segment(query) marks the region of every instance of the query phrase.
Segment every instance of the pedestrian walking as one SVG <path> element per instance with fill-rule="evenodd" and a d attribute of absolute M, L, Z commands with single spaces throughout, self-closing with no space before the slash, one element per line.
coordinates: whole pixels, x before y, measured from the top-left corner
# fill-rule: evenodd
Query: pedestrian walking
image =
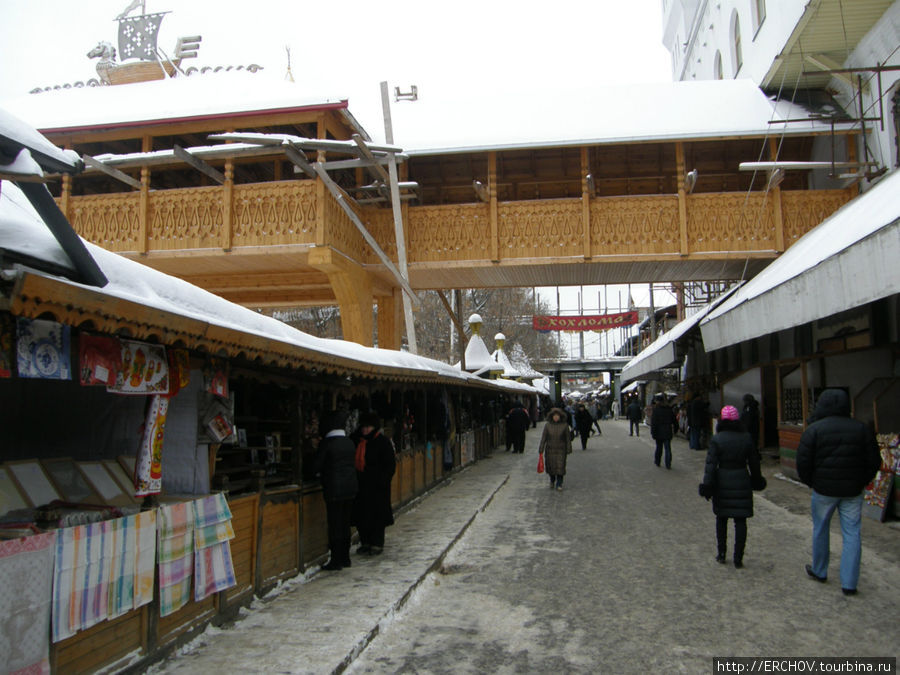
<path fill-rule="evenodd" d="M 514 453 L 522 454 L 524 451 L 526 433 L 531 424 L 531 418 L 521 403 L 515 402 L 506 415 L 507 452 L 512 447 Z"/>
<path fill-rule="evenodd" d="M 319 444 L 315 458 L 315 469 L 321 480 L 323 497 L 325 502 L 330 559 L 323 567 L 324 570 L 335 571 L 351 566 L 350 554 L 351 538 L 351 521 L 354 501 L 358 490 L 358 482 L 355 464 L 356 445 L 346 434 L 345 426 L 347 418 L 346 413 L 335 411 L 325 416 L 322 427 L 325 434 Z"/>
<path fill-rule="evenodd" d="M 591 435 L 593 435 L 594 428 L 599 436 L 603 434 L 599 424 L 601 418 L 605 419 L 605 405 L 603 401 L 597 401 L 592 399 L 591 404 L 588 410 L 592 417 L 593 427 L 591 431 Z"/>
<path fill-rule="evenodd" d="M 575 414 L 575 427 L 580 437 L 583 452 L 587 448 L 587 443 L 592 431 L 594 420 L 590 412 L 584 404 L 578 404 Z"/>
<path fill-rule="evenodd" d="M 654 458 L 654 465 L 659 466 L 664 453 L 665 468 L 671 469 L 672 459 L 671 441 L 677 426 L 677 420 L 665 394 L 657 394 L 654 398 L 655 405 L 651 414 L 650 428 L 651 436 L 656 442 Z"/>
<path fill-rule="evenodd" d="M 753 491 L 765 489 L 766 482 L 761 473 L 759 451 L 753 444 L 751 436 L 744 428 L 737 410 L 734 406 L 724 406 L 721 411 L 715 434 L 711 438 L 707 455 L 703 480 L 698 489 L 701 496 L 712 500 L 713 511 L 716 517 L 717 562 L 725 564 L 727 552 L 727 529 L 729 517 L 734 521 L 734 536 L 733 563 L 736 569 L 742 568 L 747 536 L 747 518 L 753 517 Z"/>
<path fill-rule="evenodd" d="M 356 553 L 370 555 L 382 554 L 386 528 L 394 523 L 391 501 L 391 481 L 396 468 L 396 460 L 394 446 L 392 440 L 384 435 L 379 416 L 373 412 L 365 412 L 360 415 L 359 428 L 353 437 L 356 442 L 355 461 L 359 485 L 353 511 L 353 522 L 356 526 L 361 541 Z"/>
<path fill-rule="evenodd" d="M 545 470 L 550 480 L 550 487 L 561 491 L 566 470 L 567 458 L 572 451 L 572 439 L 565 411 L 559 408 L 552 408 L 548 416 L 548 420 L 544 427 L 539 447 L 539 453 L 543 454 Z"/>
<path fill-rule="evenodd" d="M 628 404 L 626 408 L 626 415 L 629 421 L 629 436 L 639 436 L 639 427 L 643 415 L 643 411 L 637 397 L 633 397 Z"/>
<path fill-rule="evenodd" d="M 688 404 L 689 448 L 696 450 L 702 450 L 705 446 L 710 422 L 709 407 L 709 403 L 700 393 L 695 391 Z"/>
<path fill-rule="evenodd" d="M 752 437 L 755 447 L 759 449 L 759 436 L 760 412 L 759 403 L 752 394 L 748 393 L 743 396 L 743 406 L 741 412 L 741 421 L 747 431 Z"/>
<path fill-rule="evenodd" d="M 796 455 L 797 471 L 801 481 L 812 488 L 811 513 L 813 526 L 812 545 L 812 564 L 806 564 L 806 575 L 824 584 L 827 580 L 830 551 L 830 521 L 836 509 L 839 515 L 843 543 L 840 565 L 840 577 L 843 594 L 856 595 L 860 570 L 862 490 L 875 476 L 881 464 L 881 456 L 873 433 L 867 425 L 851 418 L 849 395 L 842 389 L 826 389 L 819 397 L 810 423 L 801 436 Z"/>
<path fill-rule="evenodd" d="M 614 399 L 610 405 L 610 409 L 611 415 L 614 420 L 618 419 L 620 406 L 618 400 Z"/>

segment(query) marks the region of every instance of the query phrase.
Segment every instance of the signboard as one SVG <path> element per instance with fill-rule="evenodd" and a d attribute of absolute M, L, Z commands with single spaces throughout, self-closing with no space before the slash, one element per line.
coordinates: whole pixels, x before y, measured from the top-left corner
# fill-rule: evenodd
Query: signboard
<path fill-rule="evenodd" d="M 547 316 L 533 316 L 533 329 L 540 331 L 600 331 L 639 323 L 637 310 L 620 313 L 601 315 L 557 316 L 553 315 Z"/>

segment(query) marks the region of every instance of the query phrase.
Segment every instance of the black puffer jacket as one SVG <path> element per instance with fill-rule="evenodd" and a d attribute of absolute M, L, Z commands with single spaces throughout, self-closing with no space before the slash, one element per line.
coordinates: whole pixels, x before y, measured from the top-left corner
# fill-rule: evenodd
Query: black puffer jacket
<path fill-rule="evenodd" d="M 718 423 L 716 434 L 710 439 L 703 482 L 707 485 L 714 485 L 713 506 L 714 513 L 719 517 L 745 518 L 753 516 L 752 477 L 758 479 L 761 475 L 759 454 L 749 433 L 745 432 L 741 423 L 724 420 Z"/>
<path fill-rule="evenodd" d="M 819 494 L 832 497 L 852 497 L 860 494 L 865 486 L 872 480 L 881 464 L 880 453 L 873 432 L 863 423 L 850 417 L 850 404 L 848 395 L 842 389 L 827 389 L 820 396 L 815 409 L 812 422 L 802 434 L 797 450 L 797 471 L 802 482 L 810 486 Z"/>
<path fill-rule="evenodd" d="M 342 432 L 337 435 L 327 436 L 321 440 L 316 454 L 315 465 L 316 471 L 320 474 L 324 497 L 326 501 L 337 501 L 353 499 L 356 495 L 358 490 L 357 472 L 354 462 L 356 447 L 355 443 Z"/>
<path fill-rule="evenodd" d="M 667 403 L 661 402 L 655 405 L 651 414 L 650 428 L 651 432 L 651 437 L 658 440 L 669 440 L 673 438 L 674 430 L 678 424 L 673 409 Z"/>

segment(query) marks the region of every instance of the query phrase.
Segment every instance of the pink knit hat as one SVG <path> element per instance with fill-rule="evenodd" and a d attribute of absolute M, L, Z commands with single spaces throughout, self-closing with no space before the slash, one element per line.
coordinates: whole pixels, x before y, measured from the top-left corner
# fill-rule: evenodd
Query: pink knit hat
<path fill-rule="evenodd" d="M 738 411 L 735 407 L 730 405 L 725 405 L 721 410 L 721 419 L 726 420 L 730 420 L 734 421 L 739 420 L 740 416 Z"/>

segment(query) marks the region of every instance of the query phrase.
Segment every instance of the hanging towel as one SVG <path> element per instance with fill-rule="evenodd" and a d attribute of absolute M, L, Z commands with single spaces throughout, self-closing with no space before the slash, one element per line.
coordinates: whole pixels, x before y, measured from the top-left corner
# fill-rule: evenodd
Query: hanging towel
<path fill-rule="evenodd" d="M 135 564 L 134 601 L 133 608 L 137 608 L 152 601 L 153 597 L 157 543 L 157 510 L 148 510 L 135 515 L 136 543 Z"/>
<path fill-rule="evenodd" d="M 0 673 L 50 674 L 48 628 L 50 621 L 54 558 L 57 532 L 48 533 L 0 542 L 0 616 L 4 621 L 5 629 L 0 632 Z"/>
<path fill-rule="evenodd" d="M 136 458 L 134 472 L 135 496 L 145 496 L 153 494 L 157 494 L 161 491 L 162 473 L 162 454 L 169 399 L 164 396 L 152 396 L 148 403 L 146 414 L 143 434 Z"/>
<path fill-rule="evenodd" d="M 121 339 L 121 369 L 118 373 L 115 383 L 107 389 L 111 392 L 121 394 L 169 394 L 169 369 L 165 346 Z"/>
<path fill-rule="evenodd" d="M 137 545 L 136 516 L 129 516 L 111 521 L 112 531 L 112 556 L 110 561 L 111 577 L 109 585 L 109 618 L 114 618 L 120 616 L 133 608 L 134 604 L 134 583 L 136 566 L 136 551 Z"/>
<path fill-rule="evenodd" d="M 70 327 L 53 321 L 17 317 L 17 368 L 19 377 L 66 380 L 71 379 L 70 353 Z"/>
<path fill-rule="evenodd" d="M 52 607 L 52 640 L 57 642 L 108 618 L 109 583 L 111 576 L 110 562 L 112 557 L 112 527 L 109 520 L 59 530 L 57 537 Z"/>
<path fill-rule="evenodd" d="M 194 501 L 195 522 L 194 533 L 195 554 L 194 559 L 194 600 L 199 601 L 211 594 L 236 585 L 229 540 L 235 537 L 231 521 L 232 515 L 224 493 L 217 494 Z"/>
<path fill-rule="evenodd" d="M 192 577 L 193 556 L 194 514 L 193 502 L 184 502 L 160 507 L 158 514 L 158 543 L 160 606 L 160 617 L 166 616 L 173 613 L 185 605 L 190 598 L 190 589 Z"/>

